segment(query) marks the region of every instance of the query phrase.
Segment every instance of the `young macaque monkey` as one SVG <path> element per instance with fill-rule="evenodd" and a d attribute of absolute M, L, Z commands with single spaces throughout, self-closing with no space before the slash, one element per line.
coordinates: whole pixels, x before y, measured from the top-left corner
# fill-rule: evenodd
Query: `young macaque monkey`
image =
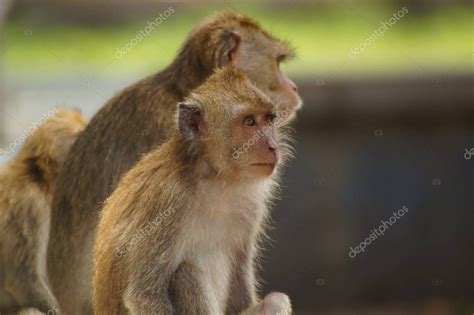
<path fill-rule="evenodd" d="M 0 313 L 15 312 L 25 308 L 35 308 L 44 313 L 53 312 L 58 306 L 56 299 L 50 289 L 46 267 L 46 250 L 49 237 L 51 205 L 58 171 L 66 157 L 71 146 L 85 126 L 82 116 L 77 111 L 59 110 L 33 133 L 26 141 L 16 158 L 0 169 Z"/>
<path fill-rule="evenodd" d="M 277 103 L 278 109 L 287 113 L 285 120 L 290 121 L 302 104 L 296 85 L 280 70 L 280 64 L 292 57 L 293 53 L 286 43 L 272 36 L 254 20 L 234 12 L 226 12 L 208 18 L 191 32 L 173 62 L 163 70 L 128 87 L 111 99 L 92 119 L 73 147 L 58 179 L 58 189 L 55 193 L 52 212 L 51 238 L 48 250 L 48 267 L 52 285 L 62 309 L 67 315 L 82 315 L 91 313 L 92 252 L 99 218 L 99 212 L 104 202 L 114 190 L 122 176 L 145 154 L 168 139 L 175 130 L 176 104 L 182 101 L 194 89 L 201 85 L 216 69 L 230 65 L 243 70 L 255 85 Z"/>
<path fill-rule="evenodd" d="M 278 170 L 288 157 L 288 146 L 285 135 L 278 122 L 278 110 L 268 97 L 250 83 L 242 71 L 231 67 L 219 70 L 183 102 L 178 103 L 177 129 L 166 142 L 143 157 L 120 181 L 117 188 L 107 200 L 102 211 L 94 250 L 93 295 L 94 311 L 96 315 L 128 314 L 217 314 L 291 314 L 290 299 L 283 293 L 273 293 L 258 302 L 256 290 L 255 259 L 258 252 L 258 245 L 268 214 L 267 206 L 277 186 Z M 144 237 L 143 231 L 150 227 L 150 222 L 155 222 Z"/>

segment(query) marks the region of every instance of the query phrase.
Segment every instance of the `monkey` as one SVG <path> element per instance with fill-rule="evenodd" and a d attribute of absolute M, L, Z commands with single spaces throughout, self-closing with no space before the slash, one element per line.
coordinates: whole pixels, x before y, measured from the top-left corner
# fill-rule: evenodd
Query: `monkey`
<path fill-rule="evenodd" d="M 34 308 L 50 315 L 58 306 L 57 300 L 51 290 L 46 269 L 46 250 L 49 237 L 50 216 L 53 196 L 56 186 L 57 175 L 71 146 L 85 126 L 84 120 L 81 114 L 74 110 L 55 110 L 54 114 L 32 132 L 15 158 L 0 169 L 0 313 L 15 312 L 28 308 Z"/>
<path fill-rule="evenodd" d="M 98 315 L 127 314 L 279 314 L 291 314 L 291 303 L 284 293 L 273 293 L 258 303 L 256 290 L 255 259 L 258 255 L 259 242 L 268 217 L 268 205 L 278 184 L 279 170 L 290 154 L 288 140 L 285 136 L 283 126 L 276 121 L 279 114 L 277 107 L 266 95 L 252 84 L 241 70 L 234 67 L 226 67 L 218 70 L 182 102 L 178 102 L 177 129 L 166 142 L 146 155 L 122 177 L 116 189 L 106 201 L 101 213 L 94 250 L 93 293 L 94 313 Z M 144 237 L 136 237 L 151 222 L 156 222 Z M 233 154 L 238 147 L 246 148 L 238 157 Z"/>
<path fill-rule="evenodd" d="M 175 121 L 176 103 L 183 100 L 191 90 L 198 87 L 218 68 L 232 66 L 243 70 L 253 83 L 277 103 L 280 109 L 288 112 L 287 121 L 291 121 L 302 103 L 295 84 L 280 71 L 279 64 L 295 55 L 290 47 L 284 42 L 275 38 L 253 20 L 234 12 L 224 12 L 208 18 L 191 32 L 174 61 L 162 71 L 144 79 L 120 92 L 105 104 L 93 118 L 73 146 L 58 177 L 58 188 L 54 196 L 50 240 L 48 248 L 48 266 L 54 291 L 65 314 L 91 314 L 92 252 L 101 206 L 114 189 L 122 175 L 127 171 L 145 154 L 165 141 L 176 129 Z"/>

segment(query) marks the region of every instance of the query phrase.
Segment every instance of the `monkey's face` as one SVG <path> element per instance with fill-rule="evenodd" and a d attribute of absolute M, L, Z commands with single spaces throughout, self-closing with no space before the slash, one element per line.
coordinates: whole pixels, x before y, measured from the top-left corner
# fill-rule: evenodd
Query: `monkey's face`
<path fill-rule="evenodd" d="M 280 160 L 278 133 L 281 119 L 277 118 L 278 108 L 263 92 L 256 88 L 242 71 L 234 67 L 228 67 L 218 70 L 202 85 L 194 91 L 188 99 L 178 105 L 178 124 L 181 135 L 187 142 L 186 152 L 195 152 L 196 160 L 203 161 L 208 167 L 202 168 L 227 180 L 250 180 L 266 178 L 273 174 Z"/>
<path fill-rule="evenodd" d="M 257 111 L 256 110 L 241 113 L 236 116 L 233 122 L 232 151 L 232 161 L 240 177 L 255 179 L 256 178 L 263 178 L 272 175 L 279 161 L 279 148 L 275 136 L 275 130 L 274 121 L 276 117 L 276 113 L 272 110 L 262 111 Z"/>
<path fill-rule="evenodd" d="M 269 38 L 259 33 L 258 33 L 248 40 L 242 40 L 241 46 L 236 55 L 234 64 L 245 72 L 252 82 L 276 103 L 280 111 L 286 112 L 286 117 L 294 117 L 294 113 L 302 107 L 302 101 L 295 83 L 291 80 L 281 71 L 280 66 L 282 63 L 293 58 L 293 53 L 285 44 L 274 39 Z"/>

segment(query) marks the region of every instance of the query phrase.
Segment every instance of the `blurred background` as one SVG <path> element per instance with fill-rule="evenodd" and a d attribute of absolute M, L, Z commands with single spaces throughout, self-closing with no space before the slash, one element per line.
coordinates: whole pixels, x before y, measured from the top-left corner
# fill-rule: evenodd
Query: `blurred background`
<path fill-rule="evenodd" d="M 358 315 L 474 315 L 474 179 L 473 10 L 472 1 L 453 0 L 371 1 L 352 0 L 288 1 L 196 1 L 0 0 L 0 143 L 2 163 L 12 158 L 15 153 L 5 153 L 8 147 L 18 149 L 15 140 L 34 122 L 53 107 L 80 108 L 88 119 L 115 93 L 139 79 L 162 69 L 170 62 L 188 33 L 200 20 L 218 10 L 233 8 L 254 18 L 275 35 L 291 41 L 299 57 L 283 67 L 284 71 L 298 83 L 305 105 L 295 125 L 296 156 L 284 174 L 284 188 L 273 214 L 272 242 L 267 246 L 262 265 L 263 292 L 282 291 L 290 295 L 297 314 Z M 403 205 L 409 211 L 361 252 L 351 257 L 350 252 Z M 132 38 L 168 7 L 174 7 L 174 13 L 148 35 L 130 45 Z M 117 51 L 128 45 L 129 49 L 117 58 Z M 385 24 L 383 34 L 373 35 Z"/>

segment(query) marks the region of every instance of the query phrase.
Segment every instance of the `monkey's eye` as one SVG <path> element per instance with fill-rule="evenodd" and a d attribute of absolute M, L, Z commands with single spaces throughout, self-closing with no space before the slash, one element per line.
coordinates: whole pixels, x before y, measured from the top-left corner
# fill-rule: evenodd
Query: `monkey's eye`
<path fill-rule="evenodd" d="M 274 113 L 269 113 L 265 115 L 265 122 L 270 124 L 273 123 L 276 118 L 276 114 Z"/>
<path fill-rule="evenodd" d="M 243 123 L 247 126 L 254 126 L 256 125 L 256 121 L 254 116 L 250 115 L 251 116 L 246 116 L 244 119 Z"/>

